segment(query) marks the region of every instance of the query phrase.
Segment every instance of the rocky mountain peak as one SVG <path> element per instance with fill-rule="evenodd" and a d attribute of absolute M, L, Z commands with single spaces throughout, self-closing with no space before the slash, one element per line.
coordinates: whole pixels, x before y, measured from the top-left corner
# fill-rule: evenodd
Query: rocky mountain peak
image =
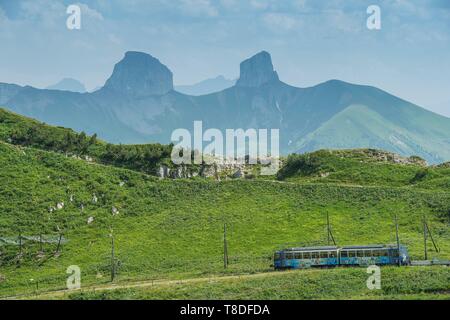
<path fill-rule="evenodd" d="M 105 88 L 112 89 L 117 92 L 134 97 L 138 97 L 152 95 L 164 95 L 173 89 L 173 75 L 171 71 L 157 59 L 148 54 L 140 52 L 128 51 L 125 55 L 123 59 L 115 65 L 112 75 L 105 84 Z"/>
<path fill-rule="evenodd" d="M 240 65 L 240 77 L 236 84 L 237 86 L 244 87 L 259 87 L 262 85 L 275 80 L 275 81 L 279 80 L 277 73 L 274 70 L 270 54 L 265 51 L 261 51 L 261 52 L 244 61 Z"/>

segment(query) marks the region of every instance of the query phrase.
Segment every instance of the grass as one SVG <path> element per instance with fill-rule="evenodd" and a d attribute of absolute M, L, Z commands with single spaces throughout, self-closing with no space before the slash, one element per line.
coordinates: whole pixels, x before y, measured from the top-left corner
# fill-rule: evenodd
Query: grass
<path fill-rule="evenodd" d="M 157 279 L 183 279 L 227 275 L 252 274 L 272 271 L 271 258 L 274 251 L 287 246 L 317 244 L 326 244 L 326 212 L 330 215 L 334 235 L 339 245 L 387 243 L 395 243 L 394 214 L 399 216 L 401 243 L 407 245 L 413 259 L 423 258 L 423 246 L 421 222 L 425 215 L 441 249 L 439 253 L 428 253 L 432 257 L 449 259 L 450 245 L 450 194 L 446 188 L 450 175 L 449 168 L 430 168 L 418 175 L 425 168 L 415 165 L 405 166 L 360 159 L 324 158 L 319 168 L 334 168 L 333 174 L 324 178 L 296 173 L 282 181 L 258 179 L 220 181 L 198 178 L 174 180 L 163 180 L 135 171 L 83 161 L 58 153 L 0 142 L 0 239 L 17 240 L 19 235 L 37 237 L 42 234 L 56 240 L 62 233 L 67 241 L 58 254 L 55 243 L 40 244 L 35 241 L 24 241 L 22 251 L 18 245 L 8 245 L 0 241 L 0 297 L 65 289 L 67 276 L 66 269 L 73 264 L 81 267 L 83 286 L 106 284 L 110 281 L 111 228 L 114 235 L 118 283 Z M 183 298 L 202 298 L 210 291 L 211 297 L 230 298 L 354 298 L 365 297 L 364 288 L 360 290 L 361 281 L 367 275 L 359 269 L 337 269 L 306 272 L 281 275 L 284 291 L 280 292 L 275 278 L 268 277 L 267 283 L 259 279 L 226 283 L 213 287 L 205 283 L 166 289 L 119 291 L 108 294 L 105 298 Z M 388 279 L 399 278 L 410 289 L 420 282 L 426 286 L 411 291 L 400 289 L 386 291 L 384 298 L 410 297 L 416 295 L 434 297 L 432 292 L 443 292 L 448 289 L 448 269 L 394 269 L 387 268 Z M 223 269 L 223 226 L 226 222 L 230 264 L 227 270 Z M 347 294 L 341 277 L 355 282 Z M 63 202 L 64 208 L 50 212 L 52 208 Z M 99 298 L 84 292 L 79 298 Z M 119 210 L 119 215 L 112 215 L 113 206 Z M 371 293 L 366 298 L 381 298 Z M 327 296 L 328 285 L 334 287 Z"/>
<path fill-rule="evenodd" d="M 216 299 L 260 300 L 271 299 L 275 300 L 336 299 L 450 299 L 450 269 L 446 267 L 420 268 L 405 268 L 387 267 L 381 269 L 381 289 L 368 290 L 366 283 L 369 276 L 364 268 L 333 269 L 319 270 L 303 270 L 268 274 L 261 277 L 247 278 L 240 278 L 229 280 L 222 280 L 216 279 L 199 283 L 181 283 L 158 287 L 153 287 L 126 289 L 121 289 L 110 291 L 93 291 L 85 290 L 80 292 L 67 294 L 64 298 L 80 300 L 85 299 L 107 300 L 112 299 L 185 299 L 193 300 Z"/>
<path fill-rule="evenodd" d="M 426 214 L 442 251 L 436 257 L 446 258 L 446 252 L 450 252 L 450 231 L 448 226 L 450 207 L 450 194 L 443 192 L 387 187 L 359 187 L 318 184 L 281 183 L 274 181 L 246 180 L 217 182 L 208 180 L 160 180 L 133 171 L 93 164 L 49 152 L 0 144 L 1 185 L 0 196 L 0 231 L 3 236 L 15 237 L 19 230 L 24 235 L 36 235 L 44 230 L 46 234 L 58 235 L 56 226 L 64 230 L 64 235 L 68 240 L 59 256 L 54 256 L 55 245 L 45 245 L 43 257 L 38 257 L 38 244 L 26 244 L 23 258 L 17 262 L 18 247 L 2 247 L 3 264 L 0 270 L 4 280 L 0 284 L 0 296 L 33 292 L 38 281 L 40 290 L 64 288 L 66 277 L 66 268 L 71 265 L 80 265 L 84 284 L 96 284 L 109 282 L 110 226 L 114 229 L 117 257 L 120 261 L 118 281 L 132 281 L 143 279 L 185 278 L 198 276 L 263 272 L 271 270 L 271 256 L 274 250 L 293 243 L 323 243 L 326 235 L 325 212 L 329 212 L 335 236 L 339 244 L 395 243 L 393 215 L 399 214 L 401 241 L 408 246 L 413 257 L 419 259 L 422 255 L 421 218 Z M 230 256 L 230 268 L 224 272 L 222 264 L 222 231 L 224 221 L 228 226 L 228 244 Z M 48 214 L 48 207 L 62 201 L 66 203 L 64 209 Z M 120 213 L 116 217 L 111 214 L 112 206 L 118 207 Z M 92 203 L 93 193 L 99 197 L 98 203 Z M 88 216 L 95 218 L 92 224 L 87 223 Z M 79 206 L 82 202 L 86 206 L 82 213 Z M 71 194 L 75 201 L 69 201 Z"/>

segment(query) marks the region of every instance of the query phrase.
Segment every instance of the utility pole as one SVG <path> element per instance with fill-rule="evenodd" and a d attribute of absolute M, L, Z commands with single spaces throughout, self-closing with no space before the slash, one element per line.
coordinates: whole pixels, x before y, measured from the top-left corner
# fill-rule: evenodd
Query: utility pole
<path fill-rule="evenodd" d="M 432 235 L 432 233 L 430 229 L 426 220 L 425 215 L 424 218 L 424 238 L 425 256 L 425 260 L 427 260 L 427 241 L 428 235 L 432 241 L 434 247 L 436 252 L 438 252 L 440 251 Z"/>
<path fill-rule="evenodd" d="M 113 229 L 111 229 L 110 238 L 111 236 L 111 282 L 113 282 L 115 278 L 115 272 L 116 274 L 115 265 L 115 256 L 114 245 L 115 247 L 114 240 Z"/>
<path fill-rule="evenodd" d="M 19 239 L 18 237 L 19 243 L 19 252 L 21 256 L 23 252 L 22 236 L 20 229 L 19 231 Z"/>
<path fill-rule="evenodd" d="M 428 260 L 427 249 L 427 228 L 426 219 L 424 215 L 423 220 L 423 227 L 424 243 L 424 259 L 427 260 Z"/>
<path fill-rule="evenodd" d="M 329 214 L 327 211 L 326 215 L 327 221 L 327 242 L 329 246 L 331 243 L 332 240 L 333 242 L 333 243 L 336 247 L 336 242 L 332 233 L 331 225 L 330 222 L 329 218 Z"/>
<path fill-rule="evenodd" d="M 59 254 L 61 245 L 62 239 L 62 232 L 60 232 L 59 237 L 58 243 L 56 251 L 57 254 L 58 252 Z"/>
<path fill-rule="evenodd" d="M 329 214 L 327 211 L 326 215 L 327 221 L 327 243 L 329 247 L 330 244 L 330 225 L 329 218 Z"/>
<path fill-rule="evenodd" d="M 228 250 L 227 246 L 226 229 L 226 223 L 224 223 L 223 235 L 224 241 L 224 269 L 227 269 L 228 265 Z"/>
<path fill-rule="evenodd" d="M 39 242 L 40 252 L 43 252 L 43 244 L 42 233 L 40 233 L 39 238 Z"/>
<path fill-rule="evenodd" d="M 400 245 L 399 234 L 398 219 L 397 214 L 395 214 L 395 218 L 396 232 L 397 249 L 398 251 L 398 265 L 401 266 L 400 251 Z"/>

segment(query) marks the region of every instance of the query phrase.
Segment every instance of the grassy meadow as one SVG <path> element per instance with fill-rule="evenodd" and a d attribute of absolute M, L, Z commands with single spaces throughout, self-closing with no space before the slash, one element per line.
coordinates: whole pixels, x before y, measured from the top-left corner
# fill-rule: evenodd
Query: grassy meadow
<path fill-rule="evenodd" d="M 109 284 L 111 269 L 111 233 L 114 238 L 116 284 L 148 280 L 201 278 L 268 273 L 266 277 L 224 282 L 187 284 L 165 288 L 126 289 L 103 293 L 81 292 L 66 298 L 126 298 L 159 299 L 163 298 L 296 299 L 408 298 L 439 295 L 446 298 L 449 288 L 449 269 L 444 267 L 422 268 L 386 268 L 386 283 L 381 293 L 367 292 L 365 269 L 310 270 L 284 273 L 272 272 L 272 255 L 275 250 L 289 246 L 326 244 L 326 213 L 330 216 L 334 236 L 338 245 L 395 243 L 394 214 L 399 217 L 401 243 L 407 245 L 413 259 L 423 259 L 422 219 L 425 215 L 440 249 L 439 253 L 430 251 L 428 256 L 443 259 L 450 259 L 450 193 L 445 187 L 450 179 L 450 169 L 386 163 L 368 163 L 352 160 L 343 164 L 334 158 L 321 165 L 334 173 L 322 178 L 314 169 L 307 174 L 295 169 L 281 179 L 242 179 L 217 181 L 202 178 L 162 180 L 142 172 L 82 160 L 60 153 L 40 149 L 35 146 L 17 146 L 4 141 L 0 146 L 0 298 L 64 289 L 68 275 L 65 270 L 73 264 L 81 267 L 82 287 Z M 223 228 L 225 223 L 227 227 L 229 266 L 225 271 L 223 265 Z M 57 239 L 62 235 L 66 241 L 57 253 L 57 243 L 42 243 L 26 239 Z M 19 236 L 25 239 L 20 246 Z"/>

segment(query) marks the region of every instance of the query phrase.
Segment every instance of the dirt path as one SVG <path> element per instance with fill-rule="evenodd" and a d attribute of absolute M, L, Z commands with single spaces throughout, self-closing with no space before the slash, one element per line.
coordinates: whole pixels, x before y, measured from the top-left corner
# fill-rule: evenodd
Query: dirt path
<path fill-rule="evenodd" d="M 18 296 L 4 297 L 3 299 L 11 300 L 32 299 L 52 299 L 64 297 L 70 293 L 95 291 L 97 292 L 121 289 L 144 288 L 157 288 L 167 286 L 185 284 L 191 284 L 200 283 L 229 281 L 243 279 L 250 279 L 274 276 L 285 275 L 288 273 L 297 271 L 276 272 L 272 271 L 271 272 L 251 274 L 236 275 L 195 278 L 175 280 L 154 280 L 135 282 L 111 284 L 103 285 L 82 287 L 81 289 L 69 290 L 60 290 L 44 292 L 37 294 L 33 294 Z"/>

